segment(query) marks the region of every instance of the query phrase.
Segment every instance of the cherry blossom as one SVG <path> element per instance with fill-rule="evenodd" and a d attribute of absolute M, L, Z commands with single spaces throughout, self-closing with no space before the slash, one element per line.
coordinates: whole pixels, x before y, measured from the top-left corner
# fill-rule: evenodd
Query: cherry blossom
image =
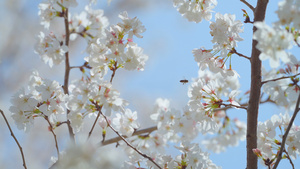
<path fill-rule="evenodd" d="M 256 47 L 258 49 L 262 52 L 259 57 L 262 61 L 263 60 L 269 59 L 270 66 L 273 68 L 277 68 L 280 64 L 280 60 L 284 62 L 285 63 L 289 62 L 289 58 L 287 53 L 286 53 L 285 49 L 289 49 L 292 47 L 293 35 L 285 30 L 286 29 L 275 28 L 275 29 L 270 27 L 266 24 L 263 22 L 257 22 L 254 24 L 257 28 L 257 30 L 252 37 L 258 41 L 258 43 Z"/>
<path fill-rule="evenodd" d="M 60 64 L 64 59 L 64 54 L 69 51 L 67 46 L 63 44 L 63 39 L 59 37 L 53 33 L 51 33 L 47 36 L 42 32 L 40 32 L 40 34 L 38 37 L 38 41 L 35 46 L 35 53 L 39 54 L 42 59 L 45 62 L 43 63 L 48 63 L 51 68 L 54 64 L 56 65 Z"/>
<path fill-rule="evenodd" d="M 287 127 L 290 120 L 289 114 L 285 113 L 286 114 L 274 115 L 270 118 L 272 119 L 264 122 L 259 122 L 258 127 L 258 145 L 257 149 L 261 153 L 257 154 L 263 161 L 276 159 L 277 157 L 277 152 L 279 149 L 281 145 L 282 134 L 277 135 L 278 130 L 282 133 L 282 131 L 285 131 Z M 291 158 L 295 159 L 299 156 L 300 144 L 299 137 L 300 133 L 299 126 L 293 125 L 289 134 L 288 134 L 285 147 L 287 147 L 287 152 L 284 153 L 288 154 Z"/>
<path fill-rule="evenodd" d="M 37 71 L 34 71 L 30 78 L 30 85 L 27 95 L 24 89 L 22 89 L 14 95 L 10 103 L 14 104 L 10 107 L 11 113 L 12 111 L 12 116 L 19 129 L 23 129 L 27 131 L 33 123 L 34 117 L 41 117 L 48 116 L 51 122 L 54 123 L 56 122 L 56 115 L 60 114 L 64 114 L 64 102 L 67 96 L 63 93 L 61 85 L 60 86 L 58 82 L 47 79 L 42 79 L 39 75 Z"/>
<path fill-rule="evenodd" d="M 238 20 L 235 20 L 235 15 L 227 14 L 221 15 L 223 14 L 217 13 L 215 16 L 215 22 L 211 22 L 210 25 L 210 29 L 211 29 L 210 33 L 213 37 L 212 42 L 216 44 L 212 48 L 216 51 L 221 51 L 221 57 L 226 57 L 228 52 L 227 51 L 232 49 L 233 48 L 237 47 L 237 42 L 243 40 L 239 35 L 239 33 L 243 32 L 242 26 L 243 26 L 242 22 Z"/>
<path fill-rule="evenodd" d="M 129 137 L 130 136 L 131 136 L 134 131 L 134 130 L 139 128 L 139 125 L 137 121 L 137 112 L 133 112 L 129 109 L 126 109 L 123 115 L 118 113 L 116 114 L 116 118 L 113 119 L 112 122 L 118 131 L 120 131 L 120 133 L 124 134 Z"/>
<path fill-rule="evenodd" d="M 300 21 L 299 17 L 300 11 L 300 5 L 299 1 L 295 0 L 285 0 L 278 3 L 278 9 L 276 12 L 278 16 L 279 20 L 280 21 L 278 21 L 281 25 L 294 27 L 295 29 L 299 29 L 300 27 Z"/>
<path fill-rule="evenodd" d="M 197 23 L 202 21 L 202 19 L 209 20 L 211 19 L 212 15 L 211 13 L 213 8 L 217 5 L 217 1 L 215 0 L 191 0 L 193 1 L 187 0 L 173 0 L 173 3 L 174 7 L 177 7 L 177 9 L 184 17 L 188 19 L 188 21 L 195 22 Z"/>

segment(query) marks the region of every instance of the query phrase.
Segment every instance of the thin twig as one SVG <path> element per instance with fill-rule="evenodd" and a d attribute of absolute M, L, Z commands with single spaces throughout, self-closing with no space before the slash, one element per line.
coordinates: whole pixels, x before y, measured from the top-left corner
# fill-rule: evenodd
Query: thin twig
<path fill-rule="evenodd" d="M 88 65 L 88 62 L 86 62 L 81 66 L 70 66 L 70 69 L 77 68 L 82 69 L 83 68 L 92 69 L 92 67 Z"/>
<path fill-rule="evenodd" d="M 54 137 L 56 148 L 58 156 L 59 159 L 59 150 L 57 140 L 56 134 L 54 133 L 52 124 L 50 122 L 48 116 L 44 115 L 44 119 L 48 122 L 49 126 L 49 130 L 50 130 Z"/>
<path fill-rule="evenodd" d="M 228 107 L 230 106 L 232 105 L 230 105 L 225 107 L 219 108 L 214 109 L 214 111 L 220 111 L 224 110 L 225 111 L 232 108 L 233 107 Z M 271 97 L 267 98 L 266 100 L 262 101 L 260 101 L 260 104 L 267 103 L 267 102 L 276 103 L 269 98 Z M 241 106 L 239 107 L 243 107 L 243 109 L 248 109 L 246 108 L 248 105 L 248 103 L 244 103 L 239 105 Z"/>
<path fill-rule="evenodd" d="M 244 55 L 238 52 L 237 52 L 235 48 L 234 48 L 229 52 L 232 53 L 239 55 L 237 56 L 243 57 L 249 60 L 250 62 L 250 57 Z"/>
<path fill-rule="evenodd" d="M 23 167 L 26 169 L 27 169 L 26 163 L 25 160 L 25 156 L 24 156 L 22 148 L 14 134 L 5 115 L 3 111 L 0 109 L 0 111 L 9 129 L 12 137 L 13 137 L 18 146 L 22 157 L 23 163 Z"/>
<path fill-rule="evenodd" d="M 162 169 L 152 158 L 145 154 L 140 151 L 134 147 L 117 131 L 113 128 L 109 122 L 109 120 L 107 118 L 102 112 L 99 105 L 97 103 L 93 102 L 92 102 L 96 107 L 97 111 L 103 116 L 107 123 L 110 128 L 123 140 L 126 144 L 143 157 L 148 159 L 149 160 L 160 169 Z"/>
<path fill-rule="evenodd" d="M 150 127 L 145 129 L 140 130 L 136 130 L 132 135 L 132 136 L 139 135 L 146 133 L 150 133 L 156 130 L 157 130 L 157 126 L 152 126 L 154 127 Z M 119 137 L 117 137 L 107 140 L 103 141 L 105 142 L 100 142 L 99 145 L 102 146 L 108 145 L 114 143 L 119 142 L 117 141 L 123 140 Z M 127 138 L 127 136 L 125 135 L 121 135 L 125 138 Z"/>
<path fill-rule="evenodd" d="M 100 112 L 99 112 L 96 118 L 90 131 L 88 135 L 88 139 L 89 139 L 97 122 L 100 116 Z M 100 106 L 100 111 L 102 108 L 102 106 Z"/>
<path fill-rule="evenodd" d="M 115 62 L 112 75 L 111 76 L 110 83 L 112 83 L 112 81 L 115 75 L 116 70 L 118 69 L 117 66 L 117 62 Z"/>
<path fill-rule="evenodd" d="M 249 3 L 245 0 L 239 0 L 242 2 L 247 6 L 254 12 L 255 12 L 255 8 Z"/>
<path fill-rule="evenodd" d="M 219 105 L 224 105 L 222 106 L 233 108 L 231 107 L 238 108 L 239 108 L 247 110 L 247 108 L 243 106 L 239 106 L 231 104 L 221 104 Z"/>
<path fill-rule="evenodd" d="M 300 96 L 300 92 L 299 94 L 295 108 L 293 115 L 285 132 L 283 136 L 280 150 L 278 154 L 277 160 L 276 161 L 273 167 L 273 169 L 276 169 L 279 163 L 282 158 L 282 154 L 285 148 L 285 143 L 290 130 L 292 126 L 298 112 L 299 112 Z"/>
<path fill-rule="evenodd" d="M 286 152 L 286 148 L 284 151 L 286 154 L 287 159 L 290 161 L 290 165 L 291 164 L 293 169 L 295 169 L 294 165 L 287 151 Z"/>
<path fill-rule="evenodd" d="M 273 79 L 264 81 L 263 80 L 262 85 L 269 82 L 274 81 L 276 81 L 288 78 L 293 78 L 299 75 L 300 75 L 300 73 L 296 74 L 292 76 L 285 76 Z"/>

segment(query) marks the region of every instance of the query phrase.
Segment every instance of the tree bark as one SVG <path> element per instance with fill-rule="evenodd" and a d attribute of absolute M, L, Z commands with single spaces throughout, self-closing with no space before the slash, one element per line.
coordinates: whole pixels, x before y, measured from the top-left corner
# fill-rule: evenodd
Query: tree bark
<path fill-rule="evenodd" d="M 252 44 L 251 63 L 251 83 L 250 92 L 249 105 L 247 111 L 247 165 L 246 169 L 257 169 L 257 163 L 258 159 L 256 155 L 253 153 L 252 149 L 258 148 L 257 147 L 257 121 L 259 104 L 260 100 L 261 88 L 261 61 L 259 58 L 259 56 L 261 52 L 257 49 L 256 50 L 257 41 L 253 39 Z M 262 21 L 265 19 L 266 7 L 267 9 L 268 0 L 258 0 L 257 5 L 254 12 L 254 22 L 258 21 Z M 253 26 L 253 34 L 257 29 L 258 28 L 254 27 Z"/>

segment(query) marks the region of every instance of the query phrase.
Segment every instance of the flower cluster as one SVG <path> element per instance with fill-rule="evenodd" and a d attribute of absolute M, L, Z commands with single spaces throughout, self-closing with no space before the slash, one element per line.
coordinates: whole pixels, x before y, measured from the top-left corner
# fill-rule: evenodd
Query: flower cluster
<path fill-rule="evenodd" d="M 285 25 L 293 27 L 298 30 L 300 29 L 300 17 L 299 19 L 300 11 L 300 5 L 299 1 L 295 0 L 285 0 L 278 3 L 278 9 L 276 12 L 278 16 L 279 20 L 279 22 L 281 25 Z"/>
<path fill-rule="evenodd" d="M 257 22 L 253 24 L 255 25 L 257 29 L 252 38 L 258 41 L 256 48 L 260 50 L 261 52 L 260 56 L 259 56 L 261 60 L 264 60 L 269 59 L 269 61 L 271 68 L 276 68 L 280 66 L 280 60 L 284 62 L 285 63 L 289 62 L 289 60 L 288 53 L 284 50 L 292 48 L 293 36 L 293 35 L 286 30 L 278 27 L 277 28 L 273 28 L 269 27 L 266 23 L 262 22 Z"/>
<path fill-rule="evenodd" d="M 287 113 L 283 115 L 281 113 L 278 117 L 278 115 L 273 115 L 270 120 L 268 120 L 264 122 L 259 122 L 258 127 L 258 134 L 257 132 L 258 142 L 257 148 L 255 151 L 259 158 L 263 159 L 263 161 L 265 165 L 267 161 L 274 161 L 277 157 L 277 153 L 282 145 L 281 144 L 282 134 L 279 134 L 280 139 L 276 137 L 276 132 L 284 133 L 290 121 L 290 117 Z M 286 141 L 285 146 L 287 149 L 284 156 L 288 158 L 296 159 L 298 154 L 299 157 L 300 147 L 300 133 L 299 126 L 293 125 L 287 137 Z"/>
<path fill-rule="evenodd" d="M 268 82 L 263 85 L 263 92 L 267 94 L 271 100 L 275 102 L 277 105 L 285 107 L 287 109 L 293 109 L 295 106 L 299 93 L 300 90 L 298 82 L 299 82 L 299 78 L 297 77 L 292 77 L 299 72 L 299 66 L 300 62 L 296 59 L 296 57 L 290 54 L 288 56 L 290 61 L 285 64 L 285 68 L 283 68 L 277 71 L 274 69 L 267 71 L 263 68 L 262 71 L 262 75 L 263 81 Z M 276 81 L 272 81 L 272 79 L 276 79 L 281 77 L 282 79 Z M 291 78 L 282 78 L 283 77 L 285 76 L 287 77 L 291 76 Z"/>
<path fill-rule="evenodd" d="M 219 74 L 214 74 L 207 71 L 205 72 L 199 71 L 199 77 L 196 79 L 194 81 L 189 88 L 188 95 L 190 98 L 188 104 L 190 111 L 195 112 L 195 117 L 191 117 L 194 119 L 197 119 L 201 127 L 200 127 L 203 133 L 210 132 L 215 132 L 219 130 L 219 125 L 214 119 L 215 113 L 214 115 L 214 110 L 221 107 L 222 105 L 239 106 L 235 98 L 239 94 L 238 90 L 239 84 L 237 80 L 237 76 L 230 77 L 224 78 Z"/>
<path fill-rule="evenodd" d="M 62 89 L 61 85 L 57 82 L 46 79 L 42 79 L 36 71 L 34 71 L 30 78 L 29 88 L 29 92 L 27 95 L 24 88 L 15 94 L 11 100 L 12 106 L 9 108 L 12 113 L 12 117 L 17 125 L 18 129 L 28 131 L 33 123 L 33 119 L 36 117 L 47 117 L 52 124 L 56 123 L 56 115 L 60 114 L 64 114 L 65 110 L 64 109 L 64 102 L 66 97 Z"/>
<path fill-rule="evenodd" d="M 215 22 L 211 22 L 210 27 L 211 30 L 210 33 L 213 37 L 212 42 L 216 44 L 213 46 L 213 50 L 216 51 L 221 51 L 221 57 L 226 57 L 228 52 L 227 51 L 232 49 L 233 48 L 237 47 L 237 42 L 243 40 L 239 35 L 239 33 L 243 32 L 242 26 L 243 26 L 242 22 L 239 20 L 235 20 L 235 15 L 227 14 L 221 15 L 223 14 L 217 13 L 215 16 Z"/>
<path fill-rule="evenodd" d="M 56 17 L 62 17 L 64 12 L 63 9 L 71 7 L 76 7 L 78 4 L 76 0 L 48 0 L 50 1 L 43 2 L 39 4 L 39 11 L 38 15 L 40 16 L 41 20 L 41 24 L 47 29 L 49 29 L 50 25 L 50 22 Z"/>
<path fill-rule="evenodd" d="M 104 108 L 107 116 L 111 115 L 112 111 L 119 112 L 125 112 L 125 108 L 128 104 L 128 102 L 120 98 L 120 94 L 117 90 L 113 89 L 110 83 L 103 81 L 98 80 L 101 79 L 99 75 L 88 79 L 83 79 L 75 81 L 69 86 L 70 93 L 71 93 L 66 101 L 66 105 L 70 112 L 68 115 L 72 126 L 76 132 L 80 131 L 82 126 L 84 117 L 94 115 L 98 112 L 95 103 Z"/>
<path fill-rule="evenodd" d="M 78 36 L 79 35 L 82 37 L 89 39 L 102 39 L 106 37 L 105 30 L 109 25 L 108 19 L 104 15 L 104 11 L 100 9 L 96 10 L 91 9 L 89 6 L 85 6 L 85 11 L 83 11 L 79 14 L 80 15 L 76 14 L 71 17 L 69 14 L 69 28 L 71 33 L 70 38 L 71 40 L 75 40 Z"/>
<path fill-rule="evenodd" d="M 231 58 L 231 51 L 237 46 L 237 42 L 243 40 L 239 35 L 242 31 L 242 25 L 241 21 L 235 20 L 235 15 L 226 14 L 224 15 L 217 13 L 215 16 L 215 22 L 211 22 L 210 27 L 211 30 L 210 33 L 213 37 L 212 43 L 216 43 L 215 44 L 212 49 L 206 50 L 205 48 L 195 49 L 192 51 L 195 60 L 198 64 L 200 69 L 204 71 L 207 67 L 211 71 L 215 73 L 221 73 L 224 77 L 237 75 L 237 72 L 231 69 L 231 64 L 227 70 L 225 63 L 230 56 Z M 216 55 L 216 54 L 220 52 L 220 55 Z"/>
<path fill-rule="evenodd" d="M 212 162 L 209 158 L 209 154 L 207 152 L 203 152 L 200 148 L 198 144 L 186 142 L 184 142 L 178 147 L 176 147 L 177 149 L 181 151 L 182 155 L 176 157 L 176 160 L 169 162 L 168 167 L 171 168 L 177 168 L 177 167 L 193 169 L 196 168 L 202 168 L 219 169 L 222 167 L 219 167 Z"/>
<path fill-rule="evenodd" d="M 115 70 L 121 67 L 127 70 L 144 70 L 144 66 L 146 61 L 148 60 L 148 56 L 143 53 L 143 49 L 133 42 L 133 36 L 140 38 L 142 38 L 141 33 L 145 32 L 145 29 L 141 22 L 136 18 L 129 18 L 127 12 L 124 12 L 119 15 L 123 22 L 116 25 L 110 27 L 106 32 L 107 37 L 104 39 L 99 38 L 90 42 L 86 52 L 90 55 L 84 59 L 92 66 L 91 73 L 93 75 L 99 72 L 104 76 L 109 68 L 111 70 Z M 127 34 L 127 40 L 125 38 Z"/>
<path fill-rule="evenodd" d="M 177 9 L 184 17 L 188 19 L 188 21 L 195 22 L 197 23 L 202 21 L 202 19 L 209 20 L 212 18 L 212 14 L 211 13 L 213 8 L 217 5 L 217 1 L 215 0 L 173 0 L 174 7 L 178 7 Z"/>
<path fill-rule="evenodd" d="M 133 112 L 129 109 L 126 109 L 124 113 L 122 114 L 118 113 L 116 114 L 116 118 L 113 119 L 112 122 L 114 125 L 116 130 L 120 131 L 120 133 L 125 135 L 129 137 L 130 136 L 131 136 L 134 131 L 134 130 L 139 128 L 139 125 L 137 121 L 137 111 Z"/>
<path fill-rule="evenodd" d="M 226 116 L 223 123 L 222 127 L 219 131 L 217 136 L 209 139 L 205 139 L 202 143 L 207 149 L 211 150 L 216 153 L 224 152 L 228 146 L 238 146 L 240 140 L 241 141 L 242 141 L 246 139 L 246 125 L 244 122 L 240 121 L 237 119 L 231 120 Z M 221 116 L 218 114 L 225 114 L 225 112 L 220 111 L 222 112 L 215 112 L 218 113 L 216 117 L 217 117 Z"/>
<path fill-rule="evenodd" d="M 38 41 L 35 46 L 35 53 L 37 53 L 41 58 L 44 62 L 44 63 L 48 63 L 51 68 L 54 64 L 57 65 L 63 62 L 65 58 L 64 56 L 67 51 L 68 53 L 68 48 L 64 43 L 64 38 L 61 36 L 59 36 L 55 35 L 52 31 L 49 35 L 45 35 L 45 33 L 41 32 L 40 31 L 40 35 L 38 37 Z"/>

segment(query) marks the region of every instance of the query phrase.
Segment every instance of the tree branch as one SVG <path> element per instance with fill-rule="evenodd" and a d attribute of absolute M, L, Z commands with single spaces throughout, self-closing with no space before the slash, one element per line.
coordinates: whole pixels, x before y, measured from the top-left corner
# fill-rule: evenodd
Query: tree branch
<path fill-rule="evenodd" d="M 100 112 L 99 112 L 96 118 L 90 131 L 88 135 L 88 139 L 89 139 L 96 124 L 100 116 Z M 102 106 L 100 106 L 100 111 L 102 108 Z"/>
<path fill-rule="evenodd" d="M 54 137 L 56 148 L 58 156 L 58 160 L 59 158 L 59 150 L 57 140 L 56 134 L 54 133 L 52 124 L 50 122 L 48 116 L 47 116 L 44 114 L 43 114 L 46 121 L 47 121 L 49 125 L 49 129 L 53 135 Z"/>
<path fill-rule="evenodd" d="M 112 72 L 113 70 L 113 72 L 111 76 L 110 83 L 112 83 L 113 78 L 114 78 L 116 70 L 118 69 L 117 66 L 117 62 L 115 62 L 114 66 Z"/>
<path fill-rule="evenodd" d="M 257 41 L 253 39 L 252 42 L 251 63 L 251 83 L 249 101 L 249 105 L 247 111 L 247 127 L 246 142 L 247 152 L 247 165 L 246 169 L 257 169 L 257 164 L 258 160 L 257 156 L 253 153 L 253 149 L 257 148 L 257 125 L 258 111 L 260 102 L 261 86 L 261 61 L 259 58 L 260 53 L 261 53 L 256 47 L 256 46 L 258 42 Z M 265 15 L 268 2 L 268 0 L 258 0 L 257 5 L 255 9 L 254 8 L 250 6 L 250 9 L 254 9 L 254 22 L 261 21 L 265 20 Z M 254 27 L 253 26 L 253 34 L 257 29 L 258 28 Z M 247 5 L 249 3 L 243 2 Z"/>
<path fill-rule="evenodd" d="M 238 52 L 237 52 L 235 48 L 234 48 L 229 52 L 232 53 L 239 55 L 237 56 L 243 57 L 249 60 L 250 62 L 250 57 L 244 55 Z"/>
<path fill-rule="evenodd" d="M 160 169 L 162 169 L 152 158 L 145 154 L 141 152 L 132 145 L 117 131 L 113 128 L 109 122 L 109 120 L 107 118 L 102 112 L 99 105 L 97 103 L 93 102 L 92 102 L 96 107 L 97 111 L 103 116 L 107 123 L 110 128 L 123 140 L 126 144 L 143 157 L 148 159 L 149 160 L 156 166 Z"/>
<path fill-rule="evenodd" d="M 12 137 L 13 137 L 18 146 L 22 157 L 23 163 L 23 167 L 26 169 L 27 169 L 26 163 L 25 160 L 25 156 L 24 156 L 22 148 L 14 134 L 8 122 L 8 120 L 7 120 L 5 115 L 3 111 L 0 109 L 0 111 L 9 129 Z"/>
<path fill-rule="evenodd" d="M 70 69 L 69 56 L 69 52 L 66 52 L 65 55 L 65 69 L 64 84 L 63 88 L 64 90 L 64 94 L 69 94 L 68 89 Z M 69 39 L 70 33 L 69 29 L 68 12 L 68 8 L 65 8 L 64 12 L 63 10 L 64 15 L 65 33 L 66 35 L 65 44 L 68 48 L 69 46 Z M 75 135 L 74 135 L 72 127 L 71 127 L 69 119 L 67 117 L 67 124 L 69 132 L 70 137 L 75 143 Z M 70 110 L 67 110 L 67 116 L 70 112 Z"/>
<path fill-rule="evenodd" d="M 255 8 L 249 3 L 245 0 L 239 0 L 242 2 L 247 6 L 254 12 L 255 12 Z"/>
<path fill-rule="evenodd" d="M 285 151 L 286 156 L 293 168 L 294 169 L 295 169 L 294 165 L 287 151 L 286 150 L 285 148 L 284 153 Z"/>
<path fill-rule="evenodd" d="M 145 129 L 140 130 L 136 130 L 132 135 L 132 136 L 139 135 L 146 133 L 150 133 L 156 130 L 157 130 L 157 126 L 152 126 L 154 127 L 150 127 Z M 117 137 L 107 140 L 103 141 L 105 142 L 101 142 L 97 145 L 101 146 L 105 146 L 110 144 L 115 143 L 123 139 L 119 138 L 121 137 Z M 125 138 L 127 138 L 127 136 L 123 135 L 121 135 Z"/>
<path fill-rule="evenodd" d="M 285 76 L 273 79 L 264 81 L 263 80 L 262 85 L 269 82 L 274 81 L 276 81 L 288 78 L 292 78 L 297 76 L 300 75 L 300 73 L 296 74 L 292 76 Z"/>
<path fill-rule="evenodd" d="M 277 160 L 276 161 L 273 167 L 273 169 L 276 169 L 279 163 L 282 158 L 282 154 L 285 148 L 285 143 L 290 130 L 296 117 L 296 116 L 300 109 L 299 110 L 300 98 L 300 92 L 299 94 L 295 108 L 293 115 L 285 132 L 283 136 L 283 137 L 280 150 L 278 154 Z"/>

